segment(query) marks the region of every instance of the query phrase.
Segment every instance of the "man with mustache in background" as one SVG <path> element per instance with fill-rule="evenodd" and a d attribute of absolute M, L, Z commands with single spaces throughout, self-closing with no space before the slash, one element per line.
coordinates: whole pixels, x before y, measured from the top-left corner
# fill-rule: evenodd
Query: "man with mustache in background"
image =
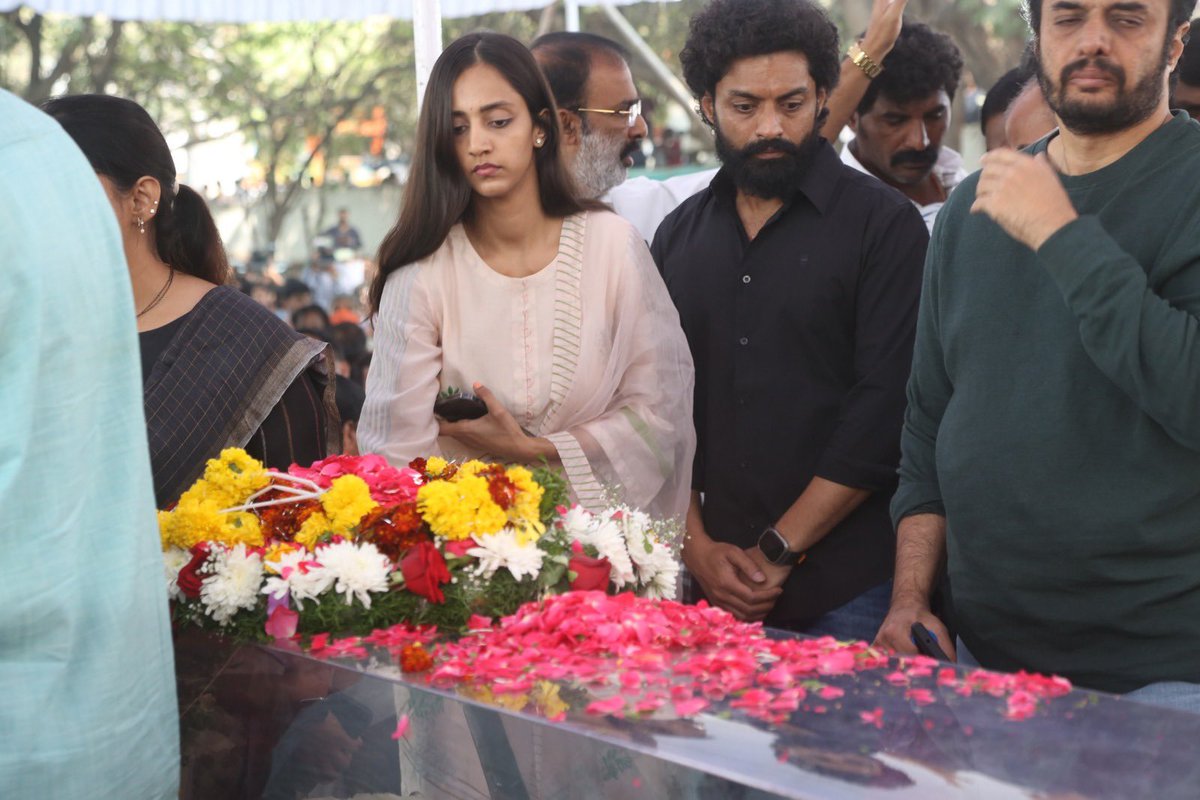
<path fill-rule="evenodd" d="M 961 76 L 964 61 L 953 40 L 921 23 L 905 21 L 893 48 L 883 60 L 848 123 L 855 136 L 842 150 L 843 163 L 873 175 L 902 192 L 918 207 L 931 232 L 936 215 L 952 190 L 966 177 L 960 154 L 941 144 L 951 120 L 951 107 Z M 862 67 L 873 72 L 874 62 L 864 61 Z"/>
<path fill-rule="evenodd" d="M 895 537 L 886 511 L 895 476 L 920 277 L 928 236 L 918 211 L 896 190 L 843 164 L 819 132 L 840 67 L 836 28 L 814 0 L 716 0 L 694 17 L 681 58 L 685 78 L 712 130 L 723 167 L 711 183 L 662 221 L 651 249 L 677 307 L 696 365 L 695 414 L 698 442 L 683 558 L 692 580 L 691 600 L 703 597 L 744 619 L 811 633 L 851 639 L 869 637 L 887 610 Z"/>
<path fill-rule="evenodd" d="M 929 593 L 945 561 L 960 659 L 992 669 L 1062 674 L 1083 687 L 1121 693 L 1141 701 L 1200 711 L 1200 181 L 1200 125 L 1168 104 L 1169 75 L 1182 54 L 1196 0 L 1026 0 L 1036 44 L 1037 75 L 1059 129 L 1024 152 L 1001 148 L 982 157 L 982 170 L 957 188 L 938 218 L 927 261 L 903 437 L 900 485 L 891 509 L 899 528 L 893 605 L 876 641 L 902 652 L 913 652 L 909 629 L 917 620 L 942 637 L 943 649 L 955 656 L 944 626 L 929 610 Z"/>

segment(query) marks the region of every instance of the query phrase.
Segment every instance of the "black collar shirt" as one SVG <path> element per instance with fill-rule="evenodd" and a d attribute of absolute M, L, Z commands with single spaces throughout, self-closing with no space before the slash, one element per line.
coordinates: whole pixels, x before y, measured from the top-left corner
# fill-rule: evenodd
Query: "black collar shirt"
<path fill-rule="evenodd" d="M 736 191 L 726 170 L 663 221 L 651 250 L 678 310 L 696 365 L 695 414 L 698 443 L 692 487 L 704 494 L 703 517 L 707 533 L 715 540 L 748 547 L 795 502 L 814 477 L 874 492 L 869 499 L 809 551 L 807 560 L 794 570 L 766 623 L 798 629 L 891 577 L 896 546 L 887 506 L 894 488 L 921 279 L 928 235 L 919 211 L 899 192 L 842 164 L 831 146 L 823 141 L 801 187 L 750 241 L 735 207 Z"/>

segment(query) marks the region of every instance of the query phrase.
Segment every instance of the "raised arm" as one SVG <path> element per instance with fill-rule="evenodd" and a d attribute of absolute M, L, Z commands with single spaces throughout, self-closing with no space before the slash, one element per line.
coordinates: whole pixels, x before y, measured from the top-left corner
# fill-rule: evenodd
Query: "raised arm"
<path fill-rule="evenodd" d="M 821 135 L 830 142 L 835 142 L 864 96 L 871 81 L 866 72 L 847 57 L 843 60 L 838 84 L 828 100 L 828 115 L 821 129 Z M 903 16 L 908 0 L 875 0 L 867 29 L 859 45 L 864 53 L 877 65 L 882 66 L 883 60 L 891 51 L 900 33 Z"/>

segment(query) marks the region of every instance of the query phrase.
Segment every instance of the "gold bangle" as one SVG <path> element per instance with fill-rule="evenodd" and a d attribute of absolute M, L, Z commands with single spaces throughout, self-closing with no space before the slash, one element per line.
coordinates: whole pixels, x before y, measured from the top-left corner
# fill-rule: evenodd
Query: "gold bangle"
<path fill-rule="evenodd" d="M 848 57 L 854 65 L 861 69 L 868 78 L 874 80 L 884 69 L 877 63 L 863 50 L 858 42 L 854 42 L 850 46 L 847 52 Z"/>

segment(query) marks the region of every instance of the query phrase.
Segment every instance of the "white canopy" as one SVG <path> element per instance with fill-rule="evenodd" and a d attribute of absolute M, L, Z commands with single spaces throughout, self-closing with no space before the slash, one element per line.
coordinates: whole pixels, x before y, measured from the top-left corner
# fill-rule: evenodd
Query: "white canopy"
<path fill-rule="evenodd" d="M 24 5 L 42 13 L 59 13 L 76 16 L 101 15 L 116 19 L 145 21 L 156 20 L 205 23 L 210 22 L 228 22 L 232 23 L 334 20 L 355 20 L 375 16 L 414 19 L 414 6 L 425 5 L 421 0 L 23 0 L 19 2 L 0 0 L 0 11 Z M 510 11 L 524 11 L 548 6 L 553 0 L 439 0 L 441 17 L 456 18 Z M 605 0 L 612 5 L 628 5 L 642 0 Z"/>

